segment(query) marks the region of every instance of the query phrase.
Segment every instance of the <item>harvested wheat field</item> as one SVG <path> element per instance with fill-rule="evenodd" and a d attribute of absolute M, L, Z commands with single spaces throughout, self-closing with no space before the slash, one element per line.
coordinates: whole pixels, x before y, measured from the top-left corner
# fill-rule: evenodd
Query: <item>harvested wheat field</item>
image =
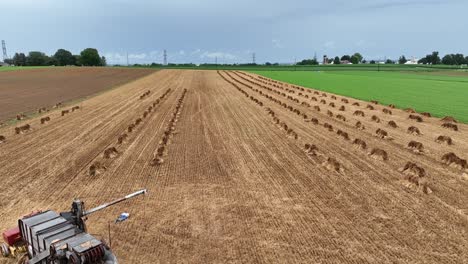
<path fill-rule="evenodd" d="M 51 67 L 47 68 L 0 72 L 0 123 L 24 113 L 28 115 L 36 113 L 40 110 L 42 112 L 68 101 L 77 99 L 92 95 L 115 86 L 134 80 L 154 72 L 154 70 L 148 69 L 135 69 L 100 67 L 58 67 L 56 68 Z"/>
<path fill-rule="evenodd" d="M 468 256 L 468 125 L 401 110 L 278 82 L 254 74 L 230 71 L 190 71 L 162 70 L 82 102 L 79 111 L 72 111 L 72 106 L 56 109 L 37 117 L 0 130 L 4 139 L 0 146 L 0 171 L 2 186 L 0 197 L 0 230 L 15 226 L 18 218 L 36 209 L 68 210 L 73 197 L 83 198 L 89 208 L 143 188 L 149 189 L 147 195 L 115 206 L 90 216 L 87 224 L 91 234 L 107 239 L 108 223 L 125 211 L 131 214 L 126 222 L 111 225 L 112 248 L 122 263 L 423 263 L 466 263 Z M 47 115 L 50 119 L 41 123 Z"/>

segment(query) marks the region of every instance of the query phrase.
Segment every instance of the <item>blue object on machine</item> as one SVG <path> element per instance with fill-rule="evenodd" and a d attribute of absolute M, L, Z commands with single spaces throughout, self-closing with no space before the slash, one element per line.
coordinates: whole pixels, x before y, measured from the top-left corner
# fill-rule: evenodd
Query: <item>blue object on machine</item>
<path fill-rule="evenodd" d="M 123 213 L 116 219 L 115 223 L 122 222 L 128 219 L 129 217 L 129 213 L 123 212 L 125 213 Z"/>

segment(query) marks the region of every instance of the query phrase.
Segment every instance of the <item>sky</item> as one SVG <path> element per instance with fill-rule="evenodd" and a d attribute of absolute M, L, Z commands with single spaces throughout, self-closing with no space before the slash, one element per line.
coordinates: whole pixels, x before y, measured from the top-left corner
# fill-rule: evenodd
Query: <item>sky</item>
<path fill-rule="evenodd" d="M 397 59 L 401 55 L 419 58 L 433 51 L 438 51 L 442 54 L 461 53 L 468 55 L 468 22 L 467 18 L 468 1 L 460 0 L 288 0 L 133 0 L 0 0 L 0 39 L 6 41 L 8 54 L 11 58 L 17 52 L 41 51 L 52 56 L 58 48 L 64 48 L 75 54 L 88 47 L 96 48 L 112 64 L 125 64 L 128 56 L 130 63 L 163 63 L 163 50 L 167 50 L 168 62 L 214 63 L 217 58 L 218 63 L 251 63 L 254 52 L 257 63 L 271 62 L 288 63 L 316 56 L 320 59 L 325 54 L 331 57 L 359 52 L 367 59 Z"/>

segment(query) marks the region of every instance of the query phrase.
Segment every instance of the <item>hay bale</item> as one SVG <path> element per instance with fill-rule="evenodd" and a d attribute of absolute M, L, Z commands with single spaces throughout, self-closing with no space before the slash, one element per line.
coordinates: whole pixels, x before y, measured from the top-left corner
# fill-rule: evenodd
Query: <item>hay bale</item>
<path fill-rule="evenodd" d="M 452 145 L 453 143 L 453 139 L 452 141 L 451 137 L 447 136 L 441 136 L 443 135 L 436 137 L 436 142 L 439 143 L 446 143 L 448 145 Z"/>
<path fill-rule="evenodd" d="M 388 109 L 385 108 L 381 111 L 384 113 L 390 115 L 392 115 L 392 111 Z"/>
<path fill-rule="evenodd" d="M 395 121 L 392 120 L 388 122 L 388 125 L 393 128 L 397 128 L 398 127 Z"/>
<path fill-rule="evenodd" d="M 379 128 L 379 129 L 376 130 L 375 134 L 380 138 L 384 139 L 388 137 L 388 133 L 384 130 Z"/>
<path fill-rule="evenodd" d="M 364 117 L 365 116 L 364 112 L 360 110 L 356 110 L 353 114 L 355 116 L 360 116 Z"/>
<path fill-rule="evenodd" d="M 454 118 L 450 116 L 446 116 L 440 120 L 443 120 L 441 121 L 450 122 L 457 123 L 457 120 Z"/>
<path fill-rule="evenodd" d="M 420 153 L 424 151 L 424 147 L 422 143 L 415 141 L 410 141 L 407 146 L 408 148 L 412 149 L 416 152 Z"/>
<path fill-rule="evenodd" d="M 348 133 L 341 130 L 338 130 L 337 133 L 339 136 L 344 137 L 342 138 L 348 141 L 350 140 Z"/>
<path fill-rule="evenodd" d="M 409 117 L 409 119 L 415 120 L 417 122 L 423 122 L 423 121 L 422 117 L 421 117 L 417 115 L 410 114 Z"/>
<path fill-rule="evenodd" d="M 118 137 L 118 144 L 122 144 L 127 137 L 128 135 L 125 133 L 121 135 Z"/>
<path fill-rule="evenodd" d="M 381 149 L 377 148 L 373 148 L 369 154 L 370 155 L 375 158 L 382 159 L 380 160 L 386 161 L 388 160 L 388 156 L 387 152 Z"/>
<path fill-rule="evenodd" d="M 151 159 L 150 165 L 153 166 L 158 166 L 164 163 L 164 159 L 160 157 L 158 157 L 154 158 L 152 161 Z"/>
<path fill-rule="evenodd" d="M 414 126 L 410 126 L 409 128 L 408 126 L 407 133 L 412 134 L 421 135 L 421 134 L 420 130 L 416 127 Z"/>
<path fill-rule="evenodd" d="M 336 116 L 337 119 L 342 121 L 346 122 L 346 118 L 342 115 L 340 114 Z"/>
<path fill-rule="evenodd" d="M 332 132 L 333 130 L 333 126 L 327 123 L 324 123 L 323 127 L 324 126 L 327 130 L 328 128 L 328 131 Z"/>
<path fill-rule="evenodd" d="M 344 172 L 344 168 L 343 167 L 335 158 L 329 157 L 325 163 L 326 164 L 324 164 L 327 169 L 332 170 L 338 172 Z"/>
<path fill-rule="evenodd" d="M 115 147 L 111 147 L 105 150 L 103 155 L 105 159 L 108 159 L 116 157 L 119 154 L 116 148 Z"/>
<path fill-rule="evenodd" d="M 363 149 L 367 149 L 367 145 L 365 141 L 357 138 L 353 141 L 353 145 L 356 145 L 358 148 Z"/>
<path fill-rule="evenodd" d="M 365 126 L 359 121 L 357 121 L 355 125 L 356 128 L 360 130 L 364 130 L 365 128 Z"/>
<path fill-rule="evenodd" d="M 96 161 L 89 167 L 89 175 L 93 177 L 98 175 L 104 172 L 107 168 L 103 165 L 100 162 Z"/>
<path fill-rule="evenodd" d="M 454 124 L 450 123 L 445 123 L 441 125 L 443 126 L 441 127 L 446 128 L 454 131 L 458 131 L 458 126 Z"/>

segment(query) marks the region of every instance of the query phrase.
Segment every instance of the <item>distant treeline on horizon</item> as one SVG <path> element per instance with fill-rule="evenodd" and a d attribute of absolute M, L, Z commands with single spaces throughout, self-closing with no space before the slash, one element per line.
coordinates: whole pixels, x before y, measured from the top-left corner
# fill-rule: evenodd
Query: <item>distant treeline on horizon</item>
<path fill-rule="evenodd" d="M 77 55 L 73 55 L 70 51 L 63 49 L 59 49 L 53 56 L 49 56 L 42 52 L 38 51 L 30 51 L 27 56 L 23 53 L 17 53 L 10 59 L 5 59 L 4 62 L 10 65 L 21 66 L 106 66 L 107 64 L 106 59 L 103 55 L 101 58 L 97 49 L 91 48 L 86 48 Z"/>

